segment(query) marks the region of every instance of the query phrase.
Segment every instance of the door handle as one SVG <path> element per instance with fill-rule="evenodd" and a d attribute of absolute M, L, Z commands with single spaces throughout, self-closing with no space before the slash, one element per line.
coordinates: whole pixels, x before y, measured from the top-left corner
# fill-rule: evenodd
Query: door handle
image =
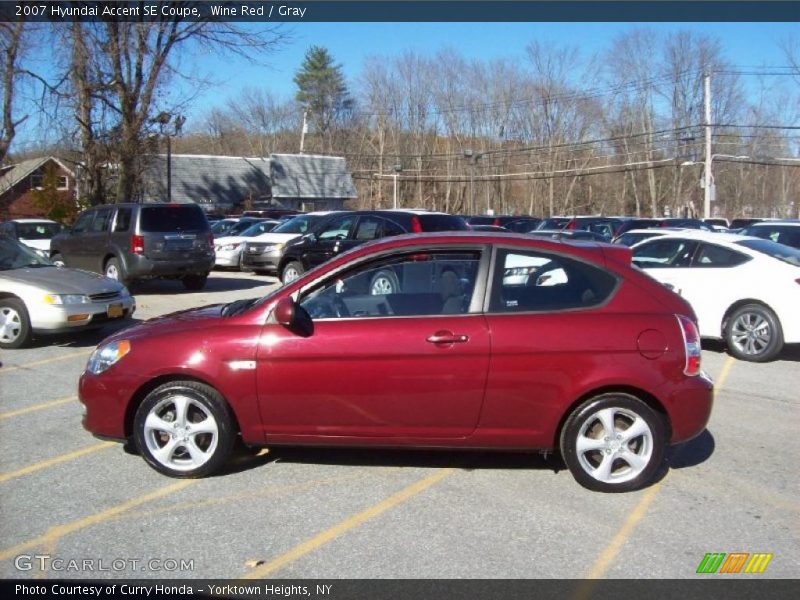
<path fill-rule="evenodd" d="M 450 331 L 442 330 L 444 331 L 438 331 L 427 338 L 425 341 L 436 344 L 445 344 L 464 343 L 469 340 L 469 336 L 462 334 L 455 334 Z"/>

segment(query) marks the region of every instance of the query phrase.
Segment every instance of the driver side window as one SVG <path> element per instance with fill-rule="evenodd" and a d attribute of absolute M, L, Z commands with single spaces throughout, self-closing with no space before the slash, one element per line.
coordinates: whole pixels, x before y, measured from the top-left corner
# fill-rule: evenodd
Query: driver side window
<path fill-rule="evenodd" d="M 347 238 L 348 235 L 354 221 L 354 217 L 350 216 L 335 219 L 327 225 L 319 232 L 318 237 L 319 240 L 338 240 Z"/>
<path fill-rule="evenodd" d="M 474 290 L 481 252 L 460 251 L 456 252 L 417 252 L 371 262 L 329 279 L 312 289 L 300 299 L 299 304 L 315 319 L 367 318 L 371 317 L 453 315 L 468 313 Z"/>

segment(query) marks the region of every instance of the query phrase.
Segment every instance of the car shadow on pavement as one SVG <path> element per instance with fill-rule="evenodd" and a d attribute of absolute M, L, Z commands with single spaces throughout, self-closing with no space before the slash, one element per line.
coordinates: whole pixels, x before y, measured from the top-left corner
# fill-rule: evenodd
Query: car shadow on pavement
<path fill-rule="evenodd" d="M 710 458 L 715 450 L 715 441 L 713 435 L 706 429 L 697 437 L 687 442 L 675 445 L 669 448 L 667 452 L 666 462 L 670 468 L 678 469 L 697 466 Z"/>
<path fill-rule="evenodd" d="M 196 291 L 188 291 L 180 280 L 172 279 L 155 279 L 136 282 L 132 294 L 137 297 L 151 295 L 199 294 L 213 292 L 224 292 L 244 290 L 273 285 L 277 280 L 244 276 L 238 277 L 216 277 L 212 275 L 208 279 L 203 289 Z"/>
<path fill-rule="evenodd" d="M 307 464 L 354 466 L 439 468 L 455 468 L 467 471 L 479 470 L 538 469 L 557 471 L 567 469 L 558 454 L 548 453 L 547 458 L 538 453 L 508 452 L 468 451 L 451 449 L 439 451 L 405 449 L 284 447 L 271 447 L 268 456 L 272 462 Z"/>
<path fill-rule="evenodd" d="M 786 344 L 780 354 L 771 362 L 786 361 L 800 362 L 800 344 Z M 702 349 L 719 354 L 727 354 L 727 346 L 725 342 L 720 340 L 702 339 Z"/>

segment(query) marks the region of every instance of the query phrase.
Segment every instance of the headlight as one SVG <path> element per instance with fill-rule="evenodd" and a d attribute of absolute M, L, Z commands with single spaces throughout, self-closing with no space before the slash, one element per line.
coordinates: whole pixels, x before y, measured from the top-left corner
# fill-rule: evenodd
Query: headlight
<path fill-rule="evenodd" d="M 282 249 L 285 245 L 285 243 L 279 243 L 277 244 L 269 245 L 265 246 L 264 251 L 271 252 L 277 251 Z"/>
<path fill-rule="evenodd" d="M 90 356 L 86 370 L 96 375 L 102 373 L 125 356 L 131 350 L 131 343 L 127 340 L 119 340 L 98 348 Z"/>
<path fill-rule="evenodd" d="M 87 304 L 91 302 L 88 296 L 76 294 L 48 294 L 44 296 L 44 301 L 46 304 L 57 305 L 80 304 Z"/>
<path fill-rule="evenodd" d="M 218 252 L 219 251 L 229 251 L 234 250 L 239 247 L 242 243 L 230 243 L 232 244 L 228 244 L 217 247 Z"/>

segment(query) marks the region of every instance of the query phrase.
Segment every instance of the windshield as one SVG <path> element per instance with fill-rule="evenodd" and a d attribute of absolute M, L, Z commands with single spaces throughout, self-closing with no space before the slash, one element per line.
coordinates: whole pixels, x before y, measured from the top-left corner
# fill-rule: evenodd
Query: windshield
<path fill-rule="evenodd" d="M 214 223 L 211 227 L 211 231 L 216 235 L 224 233 L 228 231 L 237 221 L 228 219 L 224 219 Z"/>
<path fill-rule="evenodd" d="M 280 225 L 271 231 L 274 233 L 303 234 L 308 232 L 315 223 L 319 221 L 322 217 L 309 215 L 301 215 L 293 218 Z"/>
<path fill-rule="evenodd" d="M 769 240 L 763 239 L 750 239 L 736 242 L 736 244 L 756 251 L 795 266 L 800 266 L 800 250 Z"/>
<path fill-rule="evenodd" d="M 258 236 L 264 233 L 269 232 L 275 227 L 275 222 L 271 221 L 264 221 L 253 224 L 242 232 L 241 235 L 243 237 L 253 237 Z"/>
<path fill-rule="evenodd" d="M 10 239 L 0 238 L 0 271 L 4 271 L 32 267 L 37 267 L 54 266 L 49 261 L 41 257 L 27 247 L 20 243 Z"/>
<path fill-rule="evenodd" d="M 17 235 L 19 239 L 28 240 L 43 240 L 50 239 L 61 231 L 62 227 L 59 223 L 51 222 L 29 223 L 18 223 L 16 225 Z"/>

